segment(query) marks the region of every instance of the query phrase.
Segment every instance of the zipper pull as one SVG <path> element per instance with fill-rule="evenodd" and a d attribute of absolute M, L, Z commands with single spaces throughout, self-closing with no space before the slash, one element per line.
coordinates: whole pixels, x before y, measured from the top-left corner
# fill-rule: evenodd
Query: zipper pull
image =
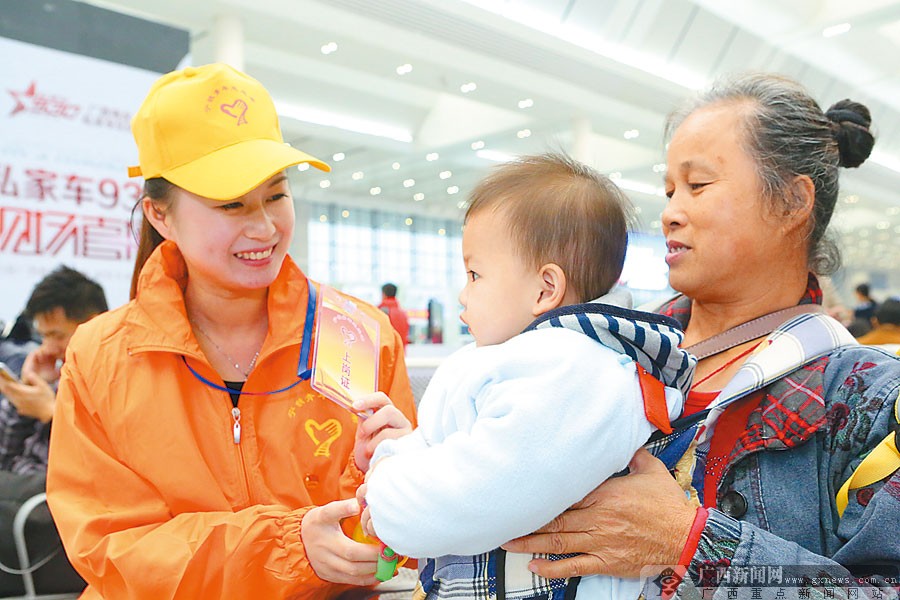
<path fill-rule="evenodd" d="M 233 440 L 234 444 L 240 444 L 241 438 L 241 424 L 240 426 L 241 413 L 239 408 L 235 406 L 231 411 L 234 423 L 233 424 Z"/>

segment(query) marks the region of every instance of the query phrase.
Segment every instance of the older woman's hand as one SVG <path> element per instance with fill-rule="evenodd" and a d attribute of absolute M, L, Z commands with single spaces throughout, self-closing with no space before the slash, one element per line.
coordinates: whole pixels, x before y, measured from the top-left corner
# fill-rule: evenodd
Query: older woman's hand
<path fill-rule="evenodd" d="M 632 459 L 628 475 L 607 480 L 576 505 L 533 534 L 511 541 L 503 546 L 507 551 L 529 553 L 583 553 L 578 556 L 558 561 L 535 559 L 528 566 L 531 571 L 548 578 L 603 574 L 621 577 L 637 577 L 645 565 L 670 565 L 676 563 L 687 540 L 696 511 L 680 487 L 661 462 L 644 449 L 640 449 Z"/>

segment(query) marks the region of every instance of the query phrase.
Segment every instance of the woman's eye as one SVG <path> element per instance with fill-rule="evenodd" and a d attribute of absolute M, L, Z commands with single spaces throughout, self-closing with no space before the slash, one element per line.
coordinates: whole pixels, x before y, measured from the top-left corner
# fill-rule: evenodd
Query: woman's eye
<path fill-rule="evenodd" d="M 267 200 L 270 202 L 274 202 L 280 200 L 284 198 L 289 198 L 288 194 L 284 193 L 281 193 L 274 195 Z"/>

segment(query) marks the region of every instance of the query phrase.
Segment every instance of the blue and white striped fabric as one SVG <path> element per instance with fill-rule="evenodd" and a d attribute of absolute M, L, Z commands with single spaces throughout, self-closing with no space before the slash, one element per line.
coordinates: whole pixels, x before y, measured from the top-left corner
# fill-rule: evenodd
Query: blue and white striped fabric
<path fill-rule="evenodd" d="M 667 386 L 679 389 L 686 398 L 691 385 L 696 359 L 678 348 L 684 336 L 680 325 L 674 319 L 653 313 L 635 310 L 612 304 L 621 301 L 614 292 L 589 303 L 562 307 L 544 314 L 530 325 L 528 330 L 552 327 L 561 327 L 581 332 L 618 353 L 627 355 Z"/>

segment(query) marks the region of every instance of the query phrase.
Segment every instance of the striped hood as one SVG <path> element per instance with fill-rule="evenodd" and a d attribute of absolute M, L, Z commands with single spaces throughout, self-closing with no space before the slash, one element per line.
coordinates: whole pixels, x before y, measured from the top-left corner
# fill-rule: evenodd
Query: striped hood
<path fill-rule="evenodd" d="M 657 314 L 632 309 L 630 295 L 627 291 L 616 288 L 608 294 L 588 303 L 564 306 L 544 314 L 530 324 L 526 331 L 551 327 L 561 327 L 582 333 L 617 352 L 629 356 L 667 386 L 680 390 L 687 398 L 697 360 L 679 347 L 683 337 L 683 332 L 677 320 Z"/>

